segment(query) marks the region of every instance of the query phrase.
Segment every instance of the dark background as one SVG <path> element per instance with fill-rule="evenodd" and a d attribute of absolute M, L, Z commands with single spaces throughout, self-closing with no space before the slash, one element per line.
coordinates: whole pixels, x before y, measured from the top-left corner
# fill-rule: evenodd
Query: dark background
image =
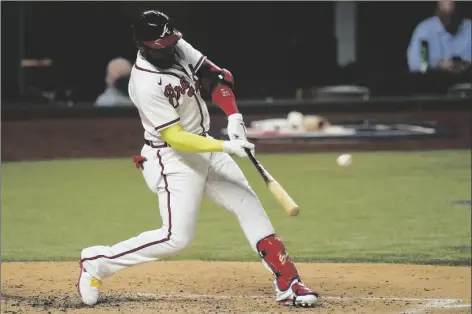
<path fill-rule="evenodd" d="M 245 97 L 257 96 L 254 91 L 264 91 L 292 96 L 293 88 L 300 86 L 317 86 L 338 83 L 360 83 L 370 77 L 406 71 L 406 49 L 413 30 L 419 22 L 433 14 L 437 2 L 359 2 L 357 12 L 357 71 L 351 72 L 338 68 L 336 60 L 336 40 L 334 36 L 334 2 L 131 2 L 2 2 L 2 100 L 18 99 L 18 65 L 20 61 L 19 38 L 22 33 L 25 40 L 24 58 L 52 58 L 54 66 L 47 75 L 49 81 L 44 83 L 65 88 L 72 87 L 80 99 L 92 101 L 105 89 L 104 77 L 106 65 L 112 58 L 122 56 L 133 62 L 136 54 L 132 40 L 129 19 L 141 10 L 149 8 L 158 9 L 171 16 L 188 41 L 217 64 L 231 70 L 236 79 L 236 93 Z M 472 12 L 471 2 L 455 3 L 466 15 Z M 20 25 L 20 6 L 24 8 L 23 31 Z"/>

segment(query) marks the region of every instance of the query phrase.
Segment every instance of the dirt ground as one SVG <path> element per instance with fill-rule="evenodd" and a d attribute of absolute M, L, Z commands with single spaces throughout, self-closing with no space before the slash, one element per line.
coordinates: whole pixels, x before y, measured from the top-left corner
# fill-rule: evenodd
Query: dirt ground
<path fill-rule="evenodd" d="M 471 313 L 471 271 L 470 267 L 449 267 L 382 264 L 318 264 L 298 263 L 298 269 L 304 281 L 319 292 L 322 297 L 317 307 L 310 309 L 296 309 L 279 306 L 275 303 L 271 276 L 260 263 L 183 261 L 163 261 L 141 265 L 122 271 L 104 281 L 100 303 L 92 308 L 80 305 L 75 286 L 78 275 L 78 263 L 65 262 L 23 263 L 1 263 L 2 289 L 1 313 L 183 313 L 269 313 L 293 312 L 316 313 L 449 313 Z"/>

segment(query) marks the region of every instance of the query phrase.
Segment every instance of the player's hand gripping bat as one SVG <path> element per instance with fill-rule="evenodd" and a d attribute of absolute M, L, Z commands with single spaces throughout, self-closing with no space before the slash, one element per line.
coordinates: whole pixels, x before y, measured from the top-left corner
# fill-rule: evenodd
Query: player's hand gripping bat
<path fill-rule="evenodd" d="M 247 154 L 249 158 L 256 168 L 264 180 L 269 190 L 275 198 L 282 206 L 289 216 L 297 216 L 300 211 L 299 206 L 295 202 L 288 194 L 285 190 L 264 168 L 254 156 L 249 149 L 245 149 Z"/>

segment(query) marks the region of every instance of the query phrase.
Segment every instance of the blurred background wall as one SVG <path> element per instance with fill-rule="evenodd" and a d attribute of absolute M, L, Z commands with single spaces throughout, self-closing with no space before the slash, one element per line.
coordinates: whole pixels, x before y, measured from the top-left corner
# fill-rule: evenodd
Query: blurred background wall
<path fill-rule="evenodd" d="M 432 67 L 422 72 L 410 72 L 407 60 L 407 50 L 413 33 L 418 24 L 435 14 L 438 2 L 413 1 L 377 2 L 306 1 L 268 2 L 243 1 L 237 2 L 118 2 L 92 1 L 76 2 L 2 1 L 2 159 L 15 160 L 86 156 L 122 156 L 133 153 L 142 140 L 142 128 L 137 118 L 137 113 L 127 94 L 129 71 L 136 58 L 136 49 L 132 40 L 130 20 L 144 9 L 159 9 L 170 16 L 189 42 L 217 64 L 231 70 L 235 77 L 235 92 L 238 104 L 248 124 L 262 119 L 285 118 L 293 111 L 308 115 L 320 115 L 336 125 L 354 124 L 359 132 L 351 138 L 364 138 L 361 132 L 376 132 L 376 123 L 406 123 L 414 125 L 434 124 L 439 130 L 431 138 L 415 137 L 415 141 L 403 138 L 403 148 L 431 147 L 439 137 L 443 148 L 470 146 L 470 115 L 465 114 L 471 103 L 471 79 L 461 74 Z M 305 137 L 300 149 L 307 151 L 320 150 L 320 141 L 330 149 L 352 145 L 351 149 L 366 149 L 361 143 L 379 148 L 392 147 L 393 141 L 363 141 L 345 139 L 335 147 L 329 140 L 319 140 L 318 136 Z M 212 117 L 212 136 L 220 137 L 227 121 L 222 111 L 207 101 Z M 472 14 L 472 2 L 457 2 L 457 11 L 467 18 Z M 262 146 L 258 142 L 258 151 L 285 151 L 285 144 L 275 145 L 270 142 Z M 451 86 L 457 86 L 465 77 L 470 86 L 451 91 Z M 119 64 L 110 76 L 106 74 L 110 64 Z M 118 71 L 121 76 L 111 84 L 106 83 L 111 76 L 117 78 Z M 446 132 L 456 137 L 445 137 Z"/>
<path fill-rule="evenodd" d="M 2 1 L 2 100 L 12 101 L 20 98 L 20 91 L 24 92 L 29 80 L 39 81 L 47 89 L 48 85 L 58 89 L 73 91 L 75 99 L 81 101 L 93 101 L 105 88 L 104 76 L 107 63 L 115 57 L 123 57 L 133 62 L 136 52 L 132 41 L 129 19 L 140 10 L 147 8 L 159 9 L 171 16 L 187 40 L 218 64 L 231 70 L 236 78 L 237 96 L 244 98 L 273 97 L 292 97 L 296 88 L 347 83 L 364 83 L 379 73 L 407 72 L 406 49 L 415 26 L 423 19 L 433 14 L 437 2 L 354 2 L 337 9 L 338 2 L 129 2 L 16 2 Z M 45 59 L 51 60 L 52 65 L 36 73 L 26 68 L 19 72 L 22 59 Z M 338 65 L 339 48 L 349 47 L 355 56 L 354 63 Z M 351 18 L 356 30 L 347 36 L 356 36 L 351 42 L 338 43 L 336 34 L 349 29 Z M 456 3 L 464 13 L 471 15 L 472 10 L 471 2 Z M 337 15 L 347 24 L 336 31 Z"/>

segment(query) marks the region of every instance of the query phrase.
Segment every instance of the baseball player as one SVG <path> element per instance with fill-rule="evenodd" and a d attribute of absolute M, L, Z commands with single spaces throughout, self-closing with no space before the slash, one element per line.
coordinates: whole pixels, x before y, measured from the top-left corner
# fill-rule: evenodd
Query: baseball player
<path fill-rule="evenodd" d="M 229 71 L 218 67 L 182 38 L 182 34 L 174 28 L 170 19 L 159 11 L 149 10 L 141 13 L 133 25 L 134 38 L 138 49 L 137 57 L 130 77 L 129 94 L 139 113 L 144 130 L 144 145 L 140 155 L 133 160 L 141 170 L 149 189 L 157 194 L 163 224 L 160 229 L 146 232 L 112 246 L 94 246 L 82 250 L 80 260 L 80 275 L 77 286 L 82 301 L 88 305 L 94 305 L 99 297 L 99 288 L 102 280 L 123 269 L 139 264 L 158 260 L 177 253 L 189 245 L 193 239 L 198 211 L 203 195 L 235 215 L 252 249 L 259 254 L 264 265 L 275 275 L 276 301 L 283 305 L 308 307 L 315 305 L 319 295 L 303 283 L 281 240 L 277 235 L 261 203 L 240 169 L 230 156 L 247 157 L 245 149 L 254 150 L 254 145 L 247 141 L 244 120 L 238 110 L 232 89 L 233 79 Z M 225 112 L 228 118 L 229 141 L 216 140 L 209 136 L 210 120 L 207 107 L 200 94 L 200 88 L 204 88 L 211 94 L 213 102 Z"/>

